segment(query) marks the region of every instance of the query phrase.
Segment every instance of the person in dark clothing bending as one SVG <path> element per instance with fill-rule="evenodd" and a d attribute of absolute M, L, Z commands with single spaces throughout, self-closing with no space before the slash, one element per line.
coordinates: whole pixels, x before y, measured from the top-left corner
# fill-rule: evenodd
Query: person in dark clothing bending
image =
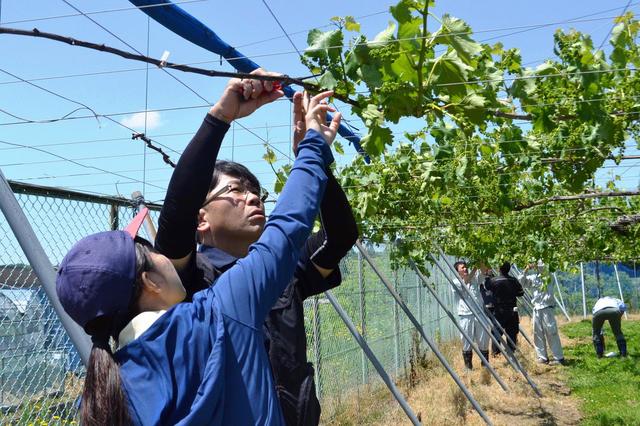
<path fill-rule="evenodd" d="M 187 293 L 187 299 L 194 293 L 209 286 L 211 282 L 245 256 L 250 246 L 260 237 L 265 221 L 264 202 L 267 194 L 261 189 L 258 179 L 242 164 L 224 161 L 214 162 L 217 151 L 192 141 L 183 155 L 189 152 L 188 161 L 181 160 L 170 183 L 160 217 L 156 245 L 157 249 L 172 258 L 185 258 L 185 266 L 180 270 Z M 262 330 L 276 385 L 278 396 L 285 420 L 288 425 L 318 425 L 320 416 L 320 405 L 315 392 L 314 369 L 307 361 L 303 303 L 305 299 L 335 287 L 342 282 L 338 263 L 349 251 L 358 237 L 357 226 L 345 194 L 329 171 L 329 178 L 320 209 L 321 229 L 306 240 L 293 278 L 268 315 Z M 294 97 L 294 153 L 306 133 L 305 116 L 310 97 L 297 93 Z M 201 244 L 196 254 L 194 236 L 196 229 Z M 200 137 L 206 142 L 211 137 L 205 131 Z"/>
<path fill-rule="evenodd" d="M 511 264 L 505 261 L 500 267 L 500 276 L 492 278 L 485 283 L 487 289 L 493 292 L 495 300 L 495 317 L 506 333 L 511 339 L 513 343 L 509 342 L 510 350 L 516 350 L 514 345 L 517 341 L 517 336 L 519 329 L 519 316 L 517 310 L 517 297 L 523 296 L 524 292 L 521 285 L 518 280 L 510 276 Z M 502 332 L 498 330 L 496 334 L 502 335 Z"/>

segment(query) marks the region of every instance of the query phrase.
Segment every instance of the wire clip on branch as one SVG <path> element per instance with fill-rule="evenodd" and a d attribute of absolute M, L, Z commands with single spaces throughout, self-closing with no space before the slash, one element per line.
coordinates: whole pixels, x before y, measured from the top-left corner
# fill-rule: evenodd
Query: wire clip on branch
<path fill-rule="evenodd" d="M 132 140 L 140 139 L 145 142 L 147 147 L 161 154 L 164 162 L 168 164 L 175 169 L 176 165 L 164 151 L 160 148 L 153 145 L 151 140 L 143 133 L 132 133 Z"/>
<path fill-rule="evenodd" d="M 160 62 L 159 67 L 165 67 L 167 64 L 168 59 L 170 55 L 170 52 L 166 50 L 165 50 L 162 55 L 160 59 Z"/>

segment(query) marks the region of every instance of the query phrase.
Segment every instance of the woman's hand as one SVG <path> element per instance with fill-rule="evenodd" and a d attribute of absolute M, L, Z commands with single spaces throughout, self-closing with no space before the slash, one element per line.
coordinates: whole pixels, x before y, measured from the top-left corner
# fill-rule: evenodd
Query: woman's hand
<path fill-rule="evenodd" d="M 293 141 L 293 152 L 297 157 L 297 150 L 299 143 L 303 140 L 307 130 L 306 125 L 305 119 L 306 115 L 306 111 L 303 102 L 303 93 L 299 92 L 296 92 L 293 97 L 293 122 L 294 126 Z"/>
<path fill-rule="evenodd" d="M 322 135 L 325 141 L 331 146 L 336 136 L 341 120 L 341 113 L 336 113 L 328 126 L 326 122 L 326 116 L 327 112 L 335 112 L 335 109 L 326 103 L 325 99 L 329 98 L 333 93 L 333 91 L 326 91 L 312 97 L 305 91 L 302 104 L 305 113 L 305 131 L 312 128 Z M 297 148 L 294 139 L 294 149 Z M 296 130 L 298 126 L 296 122 Z"/>
<path fill-rule="evenodd" d="M 246 117 L 265 104 L 270 103 L 283 96 L 284 94 L 282 90 L 276 89 L 273 81 L 264 81 L 253 79 L 236 79 L 230 80 L 224 90 L 222 95 L 217 103 L 210 109 L 209 114 L 227 123 L 231 123 L 235 119 Z M 265 71 L 261 69 L 257 69 L 250 74 L 277 76 L 280 74 Z"/>

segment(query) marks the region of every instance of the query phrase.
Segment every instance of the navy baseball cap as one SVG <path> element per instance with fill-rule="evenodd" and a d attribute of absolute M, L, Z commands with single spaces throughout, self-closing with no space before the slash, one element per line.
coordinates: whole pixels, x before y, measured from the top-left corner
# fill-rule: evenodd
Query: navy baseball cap
<path fill-rule="evenodd" d="M 87 236 L 75 244 L 63 259 L 57 272 L 56 291 L 62 306 L 70 317 L 87 331 L 87 324 L 96 317 L 116 315 L 128 309 L 133 292 L 133 285 L 135 281 L 136 260 L 135 237 L 149 210 L 143 208 L 124 231 L 107 231 Z"/>

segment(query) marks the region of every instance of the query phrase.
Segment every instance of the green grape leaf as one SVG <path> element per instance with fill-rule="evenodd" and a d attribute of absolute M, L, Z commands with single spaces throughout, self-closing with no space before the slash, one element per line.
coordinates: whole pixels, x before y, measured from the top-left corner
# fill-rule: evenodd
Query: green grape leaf
<path fill-rule="evenodd" d="M 269 164 L 274 164 L 277 160 L 276 154 L 275 153 L 269 146 L 265 145 L 266 152 L 263 156 L 263 159 Z"/>
<path fill-rule="evenodd" d="M 360 23 L 356 22 L 353 16 L 346 16 L 345 19 L 345 29 L 349 31 L 358 32 L 360 32 Z"/>
<path fill-rule="evenodd" d="M 385 46 L 394 41 L 394 34 L 396 30 L 396 23 L 390 22 L 387 28 L 375 36 L 375 38 L 368 43 L 368 46 L 372 48 L 377 48 Z"/>
<path fill-rule="evenodd" d="M 466 64 L 470 64 L 473 57 L 482 52 L 482 46 L 470 37 L 471 29 L 467 23 L 460 19 L 452 17 L 446 13 L 442 18 L 442 26 L 433 36 L 436 43 L 450 46 L 456 51 L 458 55 Z"/>
<path fill-rule="evenodd" d="M 324 89 L 329 90 L 333 89 L 337 86 L 338 82 L 334 76 L 332 71 L 328 70 L 320 77 L 318 84 Z"/>
<path fill-rule="evenodd" d="M 369 104 L 365 109 L 361 111 L 360 116 L 368 127 L 377 127 L 381 126 L 384 122 L 384 113 L 378 109 L 375 105 Z"/>
<path fill-rule="evenodd" d="M 360 140 L 364 148 L 370 156 L 378 157 L 383 153 L 387 145 L 391 145 L 393 141 L 392 131 L 388 128 L 375 126 L 376 127 L 369 128 L 369 133 Z"/>
<path fill-rule="evenodd" d="M 308 35 L 307 42 L 309 47 L 305 51 L 306 55 L 312 58 L 338 60 L 342 52 L 343 42 L 343 33 L 339 30 L 334 30 L 323 32 L 317 29 L 312 29 Z"/>
<path fill-rule="evenodd" d="M 432 63 L 432 73 L 436 84 L 441 85 L 438 90 L 464 96 L 467 90 L 465 84 L 468 79 L 468 75 L 472 68 L 463 62 L 459 57 L 455 50 L 446 53 L 432 61 L 427 61 Z"/>

